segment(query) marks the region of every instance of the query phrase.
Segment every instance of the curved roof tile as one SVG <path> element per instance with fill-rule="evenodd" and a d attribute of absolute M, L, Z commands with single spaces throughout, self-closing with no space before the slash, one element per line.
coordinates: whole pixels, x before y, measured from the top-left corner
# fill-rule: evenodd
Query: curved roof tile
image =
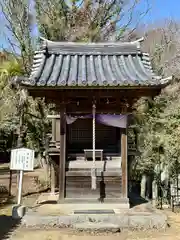
<path fill-rule="evenodd" d="M 24 83 L 32 86 L 63 87 L 68 86 L 70 87 L 77 86 L 81 87 L 94 86 L 134 86 L 138 85 L 142 86 L 153 85 L 160 85 L 161 83 L 162 77 L 156 76 L 152 69 L 150 59 L 148 54 L 141 52 L 138 42 L 120 43 L 85 43 L 53 42 L 46 40 L 42 46 L 40 51 L 35 52 L 33 65 L 30 77 Z"/>

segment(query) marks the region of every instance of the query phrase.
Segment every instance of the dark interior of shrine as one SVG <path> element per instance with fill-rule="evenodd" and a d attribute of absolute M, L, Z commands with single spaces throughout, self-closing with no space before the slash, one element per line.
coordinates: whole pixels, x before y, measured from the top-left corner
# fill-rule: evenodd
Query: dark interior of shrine
<path fill-rule="evenodd" d="M 83 156 L 84 152 L 84 149 L 92 149 L 92 119 L 77 119 L 74 123 L 70 124 L 67 125 L 67 154 L 69 158 L 70 159 L 74 157 L 75 155 L 78 156 Z M 96 123 L 95 126 L 95 133 L 96 149 L 102 149 L 104 155 L 112 156 L 120 155 L 120 128 L 104 125 L 105 124 Z"/>

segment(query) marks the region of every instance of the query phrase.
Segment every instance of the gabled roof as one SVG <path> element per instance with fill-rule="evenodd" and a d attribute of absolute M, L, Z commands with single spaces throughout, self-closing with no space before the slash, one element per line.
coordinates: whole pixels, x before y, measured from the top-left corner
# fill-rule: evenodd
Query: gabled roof
<path fill-rule="evenodd" d="M 160 85 L 165 83 L 161 76 L 156 76 L 152 69 L 149 56 L 148 54 L 141 51 L 139 42 L 111 43 L 110 42 L 104 43 L 83 43 L 61 42 L 53 42 L 48 40 L 44 40 L 40 50 L 35 52 L 31 75 L 23 84 L 32 86 L 47 87 L 100 87 L 111 86 L 109 87 L 118 86 L 120 87 L 125 86 L 143 86 Z"/>

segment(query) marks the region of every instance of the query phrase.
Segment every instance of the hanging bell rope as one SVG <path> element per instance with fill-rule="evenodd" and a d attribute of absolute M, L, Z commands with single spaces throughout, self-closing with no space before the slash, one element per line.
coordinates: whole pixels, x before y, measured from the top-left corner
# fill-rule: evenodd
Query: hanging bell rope
<path fill-rule="evenodd" d="M 93 143 L 92 141 L 93 148 L 93 164 L 91 170 L 91 189 L 94 190 L 96 189 L 96 171 L 95 156 L 95 121 L 96 107 L 94 103 L 93 105 L 92 110 L 93 117 L 92 126 Z"/>

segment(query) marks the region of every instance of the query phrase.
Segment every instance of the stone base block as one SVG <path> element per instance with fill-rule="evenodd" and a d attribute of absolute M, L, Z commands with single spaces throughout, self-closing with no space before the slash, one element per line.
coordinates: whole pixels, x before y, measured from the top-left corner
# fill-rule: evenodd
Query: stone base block
<path fill-rule="evenodd" d="M 97 227 L 97 224 L 99 224 L 99 228 L 103 228 L 106 226 L 108 229 L 116 226 L 117 227 L 122 230 L 125 229 L 139 229 L 143 230 L 152 229 L 163 229 L 167 227 L 167 216 L 163 214 L 159 213 L 130 213 L 126 212 L 126 213 L 117 214 L 113 215 L 79 215 L 53 216 L 41 216 L 36 213 L 28 213 L 23 217 L 22 221 L 22 225 L 29 227 L 40 227 L 44 226 L 49 227 L 56 227 L 60 228 L 69 227 L 76 227 L 80 229 L 89 227 L 90 228 Z"/>
<path fill-rule="evenodd" d="M 16 205 L 12 207 L 12 218 L 15 219 L 20 219 L 26 214 L 26 210 L 27 210 L 25 206 L 17 205 Z"/>
<path fill-rule="evenodd" d="M 102 232 L 102 233 L 106 232 L 110 232 L 115 233 L 120 232 L 120 228 L 119 225 L 114 224 L 110 223 L 94 223 L 86 222 L 84 223 L 78 223 L 73 225 L 73 228 L 79 231 L 94 232 Z"/>

